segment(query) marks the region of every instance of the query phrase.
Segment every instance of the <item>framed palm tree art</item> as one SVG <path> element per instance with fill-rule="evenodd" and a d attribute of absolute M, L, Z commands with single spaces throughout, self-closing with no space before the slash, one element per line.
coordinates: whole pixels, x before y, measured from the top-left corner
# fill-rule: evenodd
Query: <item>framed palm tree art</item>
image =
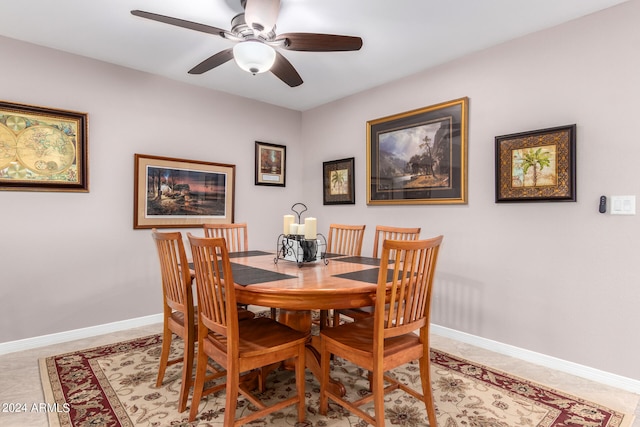
<path fill-rule="evenodd" d="M 355 160 L 353 157 L 338 160 L 323 162 L 323 205 L 342 204 L 355 204 L 355 187 L 354 180 Z"/>
<path fill-rule="evenodd" d="M 495 137 L 496 149 L 496 202 L 572 201 L 576 202 L 576 124 L 562 126 Z"/>

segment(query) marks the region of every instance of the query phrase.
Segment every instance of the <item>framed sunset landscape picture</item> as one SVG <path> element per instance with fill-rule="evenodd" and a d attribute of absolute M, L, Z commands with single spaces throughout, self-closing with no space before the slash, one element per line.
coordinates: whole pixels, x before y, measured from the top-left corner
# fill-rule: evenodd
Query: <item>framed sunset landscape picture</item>
<path fill-rule="evenodd" d="M 135 154 L 134 211 L 134 228 L 153 228 L 198 227 L 205 223 L 233 223 L 234 216 L 235 165 L 139 154 Z"/>

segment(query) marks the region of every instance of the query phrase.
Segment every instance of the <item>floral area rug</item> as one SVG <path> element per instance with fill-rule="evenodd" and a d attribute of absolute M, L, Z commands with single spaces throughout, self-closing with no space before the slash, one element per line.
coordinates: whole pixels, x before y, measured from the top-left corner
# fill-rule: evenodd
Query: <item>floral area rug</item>
<path fill-rule="evenodd" d="M 210 395 L 201 404 L 198 418 L 190 425 L 188 421 L 188 408 L 183 414 L 176 411 L 180 385 L 181 363 L 168 368 L 163 385 L 156 389 L 155 384 L 161 346 L 161 334 L 50 357 L 39 361 L 46 402 L 64 410 L 50 413 L 50 427 L 193 426 L 223 426 L 225 392 Z M 511 427 L 515 426 L 558 427 L 629 427 L 633 417 L 485 366 L 432 349 L 432 380 L 439 427 Z M 367 426 L 365 422 L 331 402 L 328 416 L 318 414 L 320 382 L 307 371 L 306 382 L 307 415 L 305 424 L 297 424 L 295 407 L 291 407 L 260 420 L 252 422 L 251 426 Z M 398 390 L 385 397 L 386 425 L 428 426 L 424 404 Z M 351 399 L 367 393 L 368 385 L 365 372 L 343 360 L 335 359 L 331 377 L 342 380 Z M 281 369 L 271 373 L 267 380 L 267 390 L 261 396 L 268 404 L 296 393 L 294 372 Z M 408 364 L 392 372 L 395 376 L 419 390 L 420 385 L 418 364 Z M 252 405 L 241 398 L 238 405 L 238 415 L 252 410 Z M 181 340 L 175 339 L 172 357 L 181 353 Z"/>

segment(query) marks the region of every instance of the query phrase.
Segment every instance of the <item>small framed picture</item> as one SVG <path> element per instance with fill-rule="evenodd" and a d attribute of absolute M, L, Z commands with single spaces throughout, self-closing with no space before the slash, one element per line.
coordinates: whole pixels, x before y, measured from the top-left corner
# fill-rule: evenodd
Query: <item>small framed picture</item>
<path fill-rule="evenodd" d="M 286 183 L 286 146 L 255 141 L 255 185 L 278 186 L 284 187 Z"/>
<path fill-rule="evenodd" d="M 338 160 L 323 162 L 323 205 L 342 204 L 355 204 L 355 182 L 354 167 L 355 159 L 352 157 Z"/>
<path fill-rule="evenodd" d="M 576 124 L 568 125 L 495 137 L 496 151 L 496 202 L 576 201 Z"/>

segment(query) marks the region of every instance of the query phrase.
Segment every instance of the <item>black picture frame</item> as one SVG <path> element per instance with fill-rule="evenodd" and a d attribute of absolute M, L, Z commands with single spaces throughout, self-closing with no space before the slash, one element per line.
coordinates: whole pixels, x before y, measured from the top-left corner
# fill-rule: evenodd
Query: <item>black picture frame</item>
<path fill-rule="evenodd" d="M 500 136 L 495 137 L 495 178 L 496 184 L 495 193 L 495 203 L 510 202 L 573 202 L 577 201 L 576 176 L 576 124 L 567 125 Z"/>
<path fill-rule="evenodd" d="M 0 101 L 0 190 L 19 191 L 68 192 L 89 192 L 88 141 L 88 126 L 87 113 Z"/>
<path fill-rule="evenodd" d="M 323 205 L 351 204 L 355 204 L 355 157 L 323 162 Z"/>
<path fill-rule="evenodd" d="M 255 144 L 255 185 L 275 186 L 286 187 L 286 146 L 282 145 L 256 141 Z"/>

